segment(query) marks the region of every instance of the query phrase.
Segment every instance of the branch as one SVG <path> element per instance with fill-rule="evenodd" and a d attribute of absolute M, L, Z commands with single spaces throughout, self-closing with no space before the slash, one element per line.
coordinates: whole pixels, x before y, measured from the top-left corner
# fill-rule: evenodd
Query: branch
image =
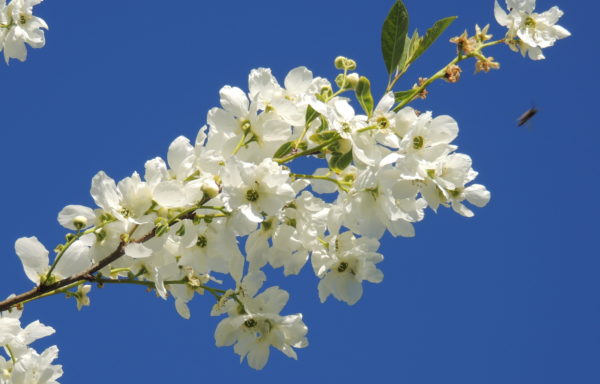
<path fill-rule="evenodd" d="M 82 272 L 51 284 L 46 285 L 42 284 L 29 291 L 10 298 L 0 302 L 0 312 L 8 310 L 24 302 L 32 300 L 48 293 L 62 288 L 69 285 L 82 281 L 89 281 L 94 279 L 92 275 L 117 260 L 125 254 L 124 247 L 128 244 L 122 241 L 115 251 L 101 261 Z M 200 205 L 192 210 L 184 211 L 184 214 L 180 214 L 170 221 L 170 224 L 180 220 L 193 218 L 194 212 L 198 209 L 202 208 L 203 201 Z M 143 243 L 156 236 L 156 227 L 152 231 L 143 237 L 132 242 L 139 243 Z"/>

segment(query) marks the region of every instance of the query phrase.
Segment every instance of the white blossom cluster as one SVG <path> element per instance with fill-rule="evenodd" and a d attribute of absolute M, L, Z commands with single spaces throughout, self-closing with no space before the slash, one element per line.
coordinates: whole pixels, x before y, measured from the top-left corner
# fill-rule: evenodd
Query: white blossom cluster
<path fill-rule="evenodd" d="M 190 318 L 188 303 L 196 294 L 210 293 L 216 300 L 210 315 L 223 316 L 214 333 L 216 346 L 233 346 L 235 352 L 253 368 L 263 369 L 273 347 L 296 360 L 296 349 L 308 346 L 302 314 L 281 315 L 290 295 L 277 286 L 262 288 L 267 278 L 264 267 L 281 268 L 285 276 L 298 274 L 308 262 L 319 281 L 316 290 L 322 303 L 330 296 L 353 306 L 363 295 L 363 282 L 380 283 L 383 279 L 379 241 L 386 231 L 395 236 L 414 237 L 414 223 L 422 221 L 428 208 L 448 207 L 466 218 L 474 215 L 469 205 L 484 207 L 491 197 L 485 186 L 473 183 L 477 174 L 468 155 L 457 152 L 458 124 L 449 116 L 436 116 L 404 106 L 416 96 L 425 97 L 426 79 L 406 100 L 390 91 L 375 105 L 368 80 L 353 72 L 356 62 L 339 56 L 335 64 L 342 71 L 333 84 L 302 66 L 291 70 L 281 85 L 267 68 L 257 68 L 249 74 L 249 92 L 227 85 L 220 90 L 220 106 L 211 109 L 194 142 L 180 136 L 171 143 L 165 160 L 159 157 L 146 162 L 143 175 L 136 173 L 117 182 L 101 171 L 92 178 L 91 192 L 96 208 L 68 204 L 58 215 L 59 224 L 72 231 L 51 260 L 49 250 L 35 237 L 18 238 L 14 246 L 27 276 L 36 286 L 32 296 L 21 295 L 19 299 L 63 293 L 76 299 L 77 309 L 90 304 L 88 282 L 99 284 L 122 283 L 143 284 L 163 299 L 173 296 L 176 310 L 183 318 Z M 543 59 L 542 49 L 571 34 L 557 23 L 563 12 L 556 6 L 541 14 L 534 13 L 535 0 L 506 0 L 508 14 L 495 0 L 495 18 L 509 30 L 503 40 L 482 44 L 492 37 L 478 27 L 475 38 L 464 36 L 453 38 L 462 53 L 478 58 L 479 71 L 500 66 L 481 54 L 482 48 L 502 42 L 534 60 Z M 0 313 L 0 344 L 7 356 L 0 355 L 0 383 L 55 383 L 62 375 L 62 366 L 52 364 L 59 352 L 55 345 L 38 354 L 29 344 L 55 331 L 37 321 L 21 329 L 19 306 Z M 46 23 L 31 12 L 42 0 L 0 0 L 0 46 L 7 64 L 11 58 L 26 60 L 27 44 L 34 48 L 44 47 Z M 424 51 L 449 24 L 447 18 L 424 37 L 408 38 L 413 56 L 402 64 L 405 71 L 415 58 L 420 45 Z M 293 161 L 305 157 L 321 159 L 323 165 L 299 174 Z M 449 81 L 456 82 L 461 69 L 453 64 L 440 73 Z M 357 113 L 346 94 L 354 93 L 364 112 Z M 399 66 L 389 90 L 403 73 Z M 400 57 L 388 69 L 391 77 Z M 230 289 L 220 286 L 228 278 Z M 405 8 L 398 0 L 393 9 Z"/>
<path fill-rule="evenodd" d="M 535 8 L 535 0 L 505 0 L 510 13 L 507 13 L 502 9 L 497 0 L 495 0 L 495 18 L 499 24 L 508 28 L 506 39 L 510 48 L 515 51 L 520 51 L 523 56 L 527 55 L 533 60 L 540 60 L 545 58 L 542 52 L 542 48 L 547 48 L 554 45 L 555 41 L 570 36 L 570 32 L 561 26 L 556 24 L 564 13 L 555 5 L 547 11 L 540 14 L 533 12 Z"/>
<path fill-rule="evenodd" d="M 174 296 L 176 309 L 183 318 L 191 316 L 187 304 L 196 293 L 210 292 L 218 299 L 211 315 L 227 315 L 216 328 L 215 337 L 217 346 L 234 346 L 234 351 L 258 370 L 266 364 L 271 346 L 296 359 L 295 349 L 307 346 L 307 329 L 300 314 L 281 315 L 289 294 L 276 286 L 260 291 L 266 278 L 262 267 L 283 268 L 284 275 L 296 275 L 309 262 L 319 279 L 318 294 L 322 302 L 331 296 L 352 305 L 361 298 L 363 281 L 378 283 L 384 278 L 377 266 L 382 260 L 378 240 L 386 230 L 395 236 L 414 237 L 413 224 L 422 220 L 428 207 L 435 211 L 443 205 L 466 217 L 474 215 L 465 202 L 482 208 L 491 197 L 484 186 L 472 183 L 476 176 L 469 156 L 456 152 L 457 123 L 452 117 L 420 113 L 409 107 L 393 112 L 394 94 L 386 94 L 369 115 L 356 113 L 349 99 L 340 95 L 352 89 L 343 85 L 335 94 L 330 81 L 314 76 L 305 66 L 289 71 L 282 86 L 265 67 L 250 71 L 248 92 L 226 85 L 220 92 L 221 107 L 212 108 L 207 114 L 208 127 L 201 128 L 194 143 L 183 137 L 176 138 L 169 148 L 166 161 L 158 157 L 147 162 L 143 176 L 136 172 L 118 183 L 101 171 L 92 180 L 91 194 L 98 208 L 69 205 L 58 214 L 58 222 L 74 232 L 68 243 L 56 249 L 60 258 L 50 265 L 49 252 L 35 237 L 17 239 L 15 249 L 30 280 L 41 285 L 80 273 L 122 248 L 124 255 L 100 270 L 102 276 L 114 279 L 134 279 L 151 283 L 160 297 Z M 306 156 L 321 158 L 324 165 L 308 174 L 294 173 L 293 160 Z M 79 307 L 89 304 L 88 287 L 81 287 L 75 295 Z M 227 290 L 212 288 L 229 274 L 235 287 Z"/>
<path fill-rule="evenodd" d="M 6 358 L 0 354 L 0 384 L 57 384 L 56 380 L 63 375 L 62 366 L 50 364 L 58 357 L 58 348 L 54 346 L 49 347 L 40 354 L 28 345 L 34 341 L 54 333 L 55 330 L 36 321 L 22 329 L 20 319 L 22 311 L 14 310 L 0 313 L 0 344 L 6 354 Z"/>
<path fill-rule="evenodd" d="M 7 64 L 12 57 L 21 61 L 25 61 L 27 54 L 26 43 L 33 48 L 42 48 L 45 44 L 45 38 L 43 29 L 49 29 L 44 20 L 32 14 L 32 7 L 42 2 L 44 0 L 13 0 L 7 5 L 5 0 L 0 0 L 0 51 L 4 50 L 4 57 Z"/>

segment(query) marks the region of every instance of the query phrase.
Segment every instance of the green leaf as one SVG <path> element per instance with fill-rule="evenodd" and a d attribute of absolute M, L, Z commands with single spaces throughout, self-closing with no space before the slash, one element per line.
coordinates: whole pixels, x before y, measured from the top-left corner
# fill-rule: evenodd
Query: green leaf
<path fill-rule="evenodd" d="M 381 42 L 383 57 L 388 74 L 391 76 L 399 64 L 404 52 L 407 37 L 409 20 L 408 12 L 405 6 L 401 0 L 397 0 L 393 6 L 384 22 L 382 29 Z"/>
<path fill-rule="evenodd" d="M 431 28 L 427 30 L 426 34 L 420 39 L 418 46 L 415 51 L 410 57 L 407 63 L 409 65 L 422 55 L 440 36 L 454 21 L 458 17 L 453 16 L 451 17 L 445 18 L 437 21 Z"/>
<path fill-rule="evenodd" d="M 404 73 L 408 67 L 408 62 L 411 58 L 414 53 L 420 42 L 420 38 L 416 29 L 410 39 L 407 34 L 406 39 L 405 46 L 403 54 L 396 68 L 402 73 Z"/>
<path fill-rule="evenodd" d="M 399 104 L 403 103 L 405 100 L 409 99 L 413 99 L 415 95 L 414 90 L 408 90 L 404 91 L 394 92 L 395 100 L 396 103 Z"/>
<path fill-rule="evenodd" d="M 280 159 L 289 154 L 294 148 L 294 141 L 289 141 L 280 146 L 277 150 L 273 156 L 273 158 Z"/>
<path fill-rule="evenodd" d="M 335 164 L 335 168 L 341 171 L 348 167 L 352 162 L 353 158 L 352 150 L 351 150 L 346 153 L 340 156 L 337 160 Z"/>
<path fill-rule="evenodd" d="M 330 169 L 334 170 L 338 169 L 336 167 L 336 164 L 339 159 L 342 155 L 341 153 L 337 152 L 336 152 L 332 154 L 332 155 L 329 159 L 328 164 Z"/>
<path fill-rule="evenodd" d="M 366 114 L 370 117 L 374 108 L 374 100 L 371 91 L 370 81 L 365 77 L 361 76 L 358 82 L 357 86 L 355 90 L 357 98 L 359 102 Z"/>
<path fill-rule="evenodd" d="M 329 168 L 337 172 L 341 172 L 351 164 L 353 159 L 352 150 L 351 150 L 346 153 L 342 154 L 343 153 L 337 152 L 333 153 L 328 162 Z"/>
<path fill-rule="evenodd" d="M 318 144 L 321 144 L 330 140 L 331 140 L 338 135 L 338 131 L 329 130 L 328 131 L 324 131 L 316 133 L 310 136 L 310 140 Z"/>

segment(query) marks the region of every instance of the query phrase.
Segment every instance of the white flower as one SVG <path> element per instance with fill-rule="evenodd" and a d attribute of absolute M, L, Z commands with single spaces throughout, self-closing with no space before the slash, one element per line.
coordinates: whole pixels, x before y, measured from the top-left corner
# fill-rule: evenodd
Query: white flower
<path fill-rule="evenodd" d="M 49 252 L 36 237 L 31 237 L 27 238 L 23 237 L 18 239 L 15 243 L 15 250 L 22 262 L 27 277 L 36 284 L 40 284 L 40 277 L 45 275 L 49 269 Z M 60 260 L 53 271 L 53 275 L 62 278 L 70 276 L 83 271 L 91 265 L 91 256 L 88 239 L 83 238 L 74 242 L 63 254 Z"/>
<path fill-rule="evenodd" d="M 219 150 L 225 158 L 238 154 L 238 157 L 244 160 L 258 162 L 267 157 L 272 156 L 279 147 L 291 137 L 291 126 L 280 118 L 276 113 L 271 111 L 259 113 L 257 101 L 250 103 L 245 93 L 237 87 L 224 86 L 220 92 L 222 108 L 214 108 L 209 111 L 207 120 L 211 128 L 209 132 L 206 148 L 210 150 Z"/>
<path fill-rule="evenodd" d="M 547 11 L 540 14 L 533 12 L 535 5 L 535 0 L 505 0 L 509 10 L 508 14 L 502 9 L 497 0 L 495 0 L 495 18 L 499 24 L 508 28 L 506 37 L 508 45 L 515 51 L 520 50 L 523 56 L 527 53 L 532 60 L 538 60 L 546 58 L 542 53 L 542 49 L 554 45 L 555 41 L 570 36 L 570 32 L 561 26 L 555 24 L 562 17 L 563 13 L 558 7 L 554 6 Z"/>
<path fill-rule="evenodd" d="M 324 302 L 330 294 L 340 300 L 352 305 L 356 303 L 362 296 L 362 281 L 366 280 L 373 283 L 380 283 L 383 279 L 383 273 L 374 266 L 383 260 L 383 256 L 375 251 L 380 247 L 377 240 L 364 237 L 356 239 L 349 231 L 344 233 L 327 238 L 328 246 L 312 253 L 312 260 L 314 271 L 321 279 L 318 286 L 320 301 Z"/>
<path fill-rule="evenodd" d="M 420 161 L 425 161 L 432 162 L 456 149 L 456 146 L 449 144 L 458 136 L 458 125 L 452 117 L 444 115 L 432 118 L 431 112 L 426 112 L 419 115 L 412 129 L 404 135 L 400 144 L 401 150 L 408 155 Z"/>
<path fill-rule="evenodd" d="M 28 345 L 37 340 L 55 333 L 55 331 L 52 327 L 46 326 L 36 320 L 28 325 L 23 330 L 19 319 L 23 312 L 19 310 L 14 310 L 11 312 L 0 312 L 0 346 L 8 345 L 14 355 L 19 356 L 25 353 Z"/>
<path fill-rule="evenodd" d="M 317 198 L 307 191 L 303 191 L 301 195 L 284 211 L 284 223 L 276 228 L 272 241 L 273 245 L 269 254 L 269 263 L 275 268 L 283 266 L 285 275 L 298 274 L 308 259 L 308 253 L 321 246 L 318 239 L 323 237 L 326 229 L 327 220 L 329 213 L 329 205 L 322 200 Z"/>
<path fill-rule="evenodd" d="M 462 203 L 465 200 L 478 207 L 483 207 L 489 202 L 491 195 L 483 185 L 475 184 L 469 186 L 465 186 L 476 178 L 478 173 L 471 168 L 472 161 L 470 157 L 466 155 L 458 153 L 454 153 L 446 157 L 431 169 L 426 170 L 427 176 L 421 188 L 421 192 L 431 208 L 435 211 L 440 204 L 446 206 L 451 205 L 454 211 L 466 217 L 472 217 L 474 213 Z"/>
<path fill-rule="evenodd" d="M 418 190 L 410 181 L 402 180 L 400 171 L 383 162 L 379 168 L 371 167 L 365 169 L 359 174 L 352 191 L 344 199 L 344 223 L 356 233 L 370 237 L 381 238 L 386 228 L 395 236 L 412 237 L 416 234 L 412 222 L 417 222 L 423 219 L 424 215 L 423 211 L 426 205 L 424 201 L 416 198 Z M 385 158 L 393 160 L 397 157 L 389 156 Z"/>
<path fill-rule="evenodd" d="M 26 43 L 33 48 L 42 48 L 45 44 L 45 39 L 43 29 L 48 29 L 47 25 L 43 19 L 32 15 L 32 10 L 33 6 L 38 4 L 44 0 L 14 0 L 7 6 L 4 0 L 0 0 L 0 24 L 6 27 L 0 27 L 0 49 L 4 48 L 4 57 L 7 64 L 12 57 L 22 61 L 26 60 L 27 54 Z"/>
<path fill-rule="evenodd" d="M 58 357 L 58 347 L 52 346 L 43 351 L 42 354 L 38 354 L 35 350 L 31 349 L 26 353 L 18 358 L 12 372 L 11 383 L 18 384 L 58 384 L 56 379 L 60 378 L 63 374 L 62 366 L 50 364 Z"/>
<path fill-rule="evenodd" d="M 270 252 L 271 252 L 269 240 L 273 237 L 275 231 L 279 225 L 279 219 L 273 216 L 272 217 L 268 217 L 263 220 L 257 230 L 248 235 L 245 244 L 246 257 L 251 271 L 261 268 L 269 261 Z"/>
<path fill-rule="evenodd" d="M 288 301 L 289 294 L 277 287 L 271 287 L 255 297 L 251 297 L 243 295 L 236 295 L 242 306 L 236 301 L 230 298 L 222 307 L 214 307 L 213 316 L 226 311 L 229 316 L 220 322 L 215 331 L 216 346 L 227 346 L 234 345 L 234 352 L 240 355 L 240 361 L 246 358 L 251 367 L 258 370 L 263 368 L 269 358 L 270 346 L 277 348 L 287 356 L 297 360 L 297 355 L 293 348 L 302 348 L 307 346 L 308 342 L 306 338 L 307 328 L 302 319 L 302 314 L 280 316 L 279 313 Z"/>
<path fill-rule="evenodd" d="M 27 238 L 26 237 L 20 238 L 15 242 L 15 251 L 21 260 L 26 276 L 32 281 L 38 285 L 40 281 L 40 276 L 44 275 L 49 270 L 49 251 L 40 243 L 36 236 Z"/>
<path fill-rule="evenodd" d="M 286 77 L 284 81 L 285 88 L 282 88 L 272 74 L 270 69 L 264 68 L 260 68 L 252 70 L 249 76 L 249 81 L 250 99 L 258 101 L 260 108 L 264 110 L 268 109 L 272 110 L 276 113 L 285 121 L 291 125 L 296 126 L 303 126 L 305 122 L 305 116 L 308 103 L 305 99 L 305 95 L 318 93 L 321 87 L 331 85 L 326 80 L 319 78 L 313 78 L 312 72 L 305 67 L 298 67 L 291 70 Z"/>
<path fill-rule="evenodd" d="M 255 223 L 263 222 L 263 215 L 277 215 L 284 205 L 293 199 L 295 194 L 289 179 L 289 172 L 270 159 L 265 159 L 257 165 L 231 159 L 224 168 L 221 175 L 223 183 L 223 197 L 226 207 L 230 210 L 239 210 L 246 219 Z"/>
<path fill-rule="evenodd" d="M 108 176 L 103 171 L 99 171 L 92 179 L 91 195 L 98 206 L 121 221 L 127 221 L 138 224 L 144 223 L 149 221 L 145 214 L 151 206 L 153 197 L 150 187 L 144 182 L 142 182 L 140 177 L 135 171 L 133 175 L 122 180 L 116 185 L 114 180 Z"/>
<path fill-rule="evenodd" d="M 95 225 L 96 217 L 95 213 L 91 208 L 79 205 L 67 205 L 62 209 L 58 215 L 58 220 L 61 225 L 66 228 L 73 230 L 79 230 L 87 228 Z"/>
<path fill-rule="evenodd" d="M 11 312 L 0 312 L 0 344 L 9 354 L 9 361 L 0 355 L 0 384 L 58 384 L 55 380 L 62 376 L 62 366 L 50 364 L 58 357 L 58 348 L 54 346 L 48 347 L 41 355 L 27 345 L 41 338 L 53 334 L 55 330 L 36 321 L 22 328 L 19 319 L 22 313 L 19 309 Z"/>
<path fill-rule="evenodd" d="M 195 226 L 191 220 L 184 220 L 183 224 L 185 233 L 179 242 L 179 253 L 181 257 L 178 265 L 191 267 L 196 274 L 206 274 L 212 272 L 231 274 L 236 281 L 240 281 L 244 262 L 243 257 L 238 247 L 234 233 L 227 228 L 223 219 L 216 220 L 209 224 L 202 222 Z"/>

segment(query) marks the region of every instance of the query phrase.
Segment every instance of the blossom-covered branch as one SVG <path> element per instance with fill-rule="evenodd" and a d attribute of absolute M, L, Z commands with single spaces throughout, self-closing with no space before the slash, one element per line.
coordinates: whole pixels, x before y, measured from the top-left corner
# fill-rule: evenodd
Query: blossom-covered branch
<path fill-rule="evenodd" d="M 189 300 L 208 291 L 215 301 L 210 315 L 224 316 L 214 333 L 217 346 L 230 346 L 256 370 L 265 367 L 272 346 L 292 358 L 297 358 L 296 349 L 307 347 L 307 328 L 301 314 L 281 315 L 290 295 L 278 286 L 266 286 L 265 266 L 280 268 L 285 276 L 298 274 L 308 263 L 319 280 L 315 292 L 323 303 L 331 296 L 352 306 L 362 298 L 364 282 L 378 283 L 383 280 L 379 239 L 387 232 L 395 236 L 414 237 L 416 224 L 428 213 L 446 207 L 465 217 L 473 217 L 472 207 L 484 207 L 492 196 L 485 186 L 474 183 L 477 175 L 469 155 L 457 152 L 458 123 L 450 116 L 417 111 L 407 105 L 417 97 L 425 98 L 428 86 L 438 78 L 456 83 L 460 76 L 459 62 L 475 57 L 477 72 L 500 67 L 483 49 L 503 43 L 525 47 L 533 58 L 567 31 L 554 26 L 555 37 L 547 33 L 551 17 L 532 14 L 531 0 L 521 2 L 508 1 L 509 15 L 496 8 L 497 21 L 510 28 L 506 37 L 490 43 L 489 26 L 451 39 L 457 45 L 457 57 L 428 79 L 422 78 L 410 91 L 393 91 L 408 69 L 455 19 L 440 19 L 424 36 L 408 35 L 408 14 L 401 0 L 395 3 L 384 24 L 382 39 L 383 56 L 389 76 L 386 93 L 376 103 L 369 79 L 358 74 L 356 61 L 340 56 L 333 62 L 339 73 L 333 82 L 315 75 L 306 67 L 295 67 L 280 84 L 267 67 L 250 71 L 247 91 L 227 85 L 220 90 L 220 106 L 208 110 L 207 123 L 193 141 L 180 136 L 170 144 L 166 158 L 147 160 L 143 176 L 136 172 L 117 182 L 102 171 L 93 177 L 90 192 L 96 208 L 68 204 L 57 216 L 60 224 L 71 231 L 50 262 L 49 252 L 36 237 L 18 238 L 14 248 L 35 288 L 0 302 L 0 314 L 10 318 L 32 300 L 57 294 L 75 298 L 78 309 L 90 304 L 88 282 L 101 287 L 106 284 L 134 284 L 146 287 L 162 298 L 174 297 L 175 309 L 183 318 L 190 318 Z M 0 3 L 0 41 L 4 43 L 5 57 L 14 57 L 13 45 L 6 45 L 6 33 L 18 33 L 21 11 L 30 13 L 37 0 L 15 0 L 10 4 Z M 19 360 L 11 337 L 21 330 L 12 319 L 2 322 L 0 318 L 0 345 L 4 346 L 10 360 L 0 359 L 7 382 L 16 382 Z M 294 172 L 295 160 L 307 157 L 318 158 L 322 165 L 303 173 Z M 61 375 L 60 367 L 50 365 L 47 383 Z M 42 362 L 47 365 L 56 356 L 53 348 Z"/>

